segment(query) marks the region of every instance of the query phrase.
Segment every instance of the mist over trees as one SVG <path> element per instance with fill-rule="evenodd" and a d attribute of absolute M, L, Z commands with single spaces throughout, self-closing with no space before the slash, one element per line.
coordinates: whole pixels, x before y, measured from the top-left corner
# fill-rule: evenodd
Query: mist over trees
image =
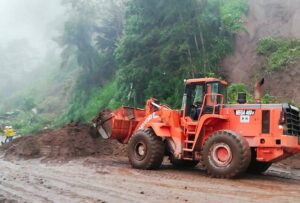
<path fill-rule="evenodd" d="M 13 122 L 20 129 L 24 129 L 24 133 L 35 131 L 46 126 L 51 127 L 64 124 L 73 121 L 88 121 L 98 113 L 100 109 L 117 107 L 121 104 L 139 106 L 143 106 L 146 98 L 152 96 L 174 107 L 178 107 L 181 101 L 183 79 L 204 76 L 219 76 L 219 62 L 224 56 L 232 51 L 232 45 L 234 34 L 242 28 L 241 16 L 247 11 L 247 0 L 167 0 L 163 1 L 153 0 L 113 0 L 109 1 L 101 0 L 61 0 L 61 6 L 64 10 L 63 19 L 57 19 L 58 32 L 51 40 L 57 45 L 48 50 L 39 65 L 48 71 L 42 72 L 40 68 L 30 68 L 30 75 L 34 75 L 35 80 L 31 80 L 31 85 L 23 85 L 25 89 L 18 98 L 24 101 L 10 106 L 17 108 L 24 106 L 30 107 Z M 39 112 L 37 115 L 30 113 L 32 108 L 36 108 Z M 33 50 L 29 57 L 24 53 L 24 58 L 37 56 Z M 16 64 L 15 67 L 25 67 L 20 64 Z M 4 49 L 6 48 L 0 47 L 0 52 Z M 24 76 L 28 70 L 24 69 Z M 18 63 L 22 63 L 21 59 Z M 10 65 L 6 67 L 14 67 Z"/>
<path fill-rule="evenodd" d="M 219 76 L 219 62 L 224 56 L 232 51 L 232 45 L 234 34 L 242 28 L 241 15 L 247 11 L 247 2 L 243 0 L 231 0 L 225 1 L 221 0 L 157 1 L 134 0 L 126 1 L 88 1 L 69 0 L 64 1 L 64 5 L 69 6 L 68 19 L 65 24 L 64 32 L 61 38 L 61 44 L 64 49 L 62 56 L 64 68 L 76 67 L 80 72 L 66 112 L 61 118 L 65 122 L 73 120 L 88 120 L 102 108 L 115 107 L 122 104 L 142 107 L 147 97 L 153 96 L 174 107 L 179 107 L 182 94 L 182 79 L 204 76 Z"/>
<path fill-rule="evenodd" d="M 20 104 L 25 97 L 35 97 L 36 94 L 30 95 L 30 88 L 39 86 L 38 81 L 42 80 L 41 75 L 47 75 L 46 73 L 50 72 L 56 67 L 49 65 L 53 62 L 48 61 L 50 53 L 54 55 L 59 52 L 58 48 L 52 39 L 55 35 L 59 26 L 63 24 L 64 20 L 60 15 L 63 9 L 60 5 L 60 0 L 54 0 L 46 4 L 38 0 L 29 0 L 27 1 L 13 0 L 8 1 L 0 0 L 0 28 L 1 32 L 0 37 L 0 73 L 1 77 L 0 84 L 0 113 L 14 110 L 19 107 L 21 108 Z M 48 77 L 42 79 L 47 81 Z M 56 21 L 58 19 L 61 21 Z"/>

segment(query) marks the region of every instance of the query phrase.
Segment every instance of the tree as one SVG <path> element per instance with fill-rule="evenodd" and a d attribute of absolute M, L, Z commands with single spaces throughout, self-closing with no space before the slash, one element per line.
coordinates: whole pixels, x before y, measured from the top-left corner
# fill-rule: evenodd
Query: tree
<path fill-rule="evenodd" d="M 118 78 L 119 84 L 121 91 L 120 98 L 122 102 L 132 105 L 143 105 L 146 97 L 153 96 L 173 106 L 179 107 L 180 96 L 182 93 L 182 83 L 183 79 L 210 75 L 218 75 L 219 62 L 221 58 L 231 51 L 231 44 L 234 34 L 238 29 L 231 27 L 236 26 L 235 21 L 230 18 L 230 13 L 234 13 L 240 17 L 244 7 L 242 3 L 247 1 L 241 0 L 237 3 L 233 0 L 226 1 L 220 0 L 188 0 L 184 1 L 180 0 L 154 0 L 150 1 L 144 0 L 131 0 L 128 5 L 126 15 L 125 32 L 116 52 L 119 67 Z"/>
<path fill-rule="evenodd" d="M 108 2 L 103 0 L 93 0 L 89 1 L 77 0 L 66 0 L 62 2 L 68 9 L 68 17 L 65 23 L 63 34 L 57 40 L 63 49 L 62 56 L 62 68 L 66 74 L 76 71 L 77 77 L 73 78 L 76 82 L 69 100 L 69 106 L 67 111 L 64 116 L 69 120 L 73 119 L 78 120 L 82 119 L 84 113 L 82 112 L 85 108 L 86 104 L 91 103 L 90 99 L 93 99 L 93 93 L 105 87 L 115 74 L 116 66 L 114 54 L 117 44 L 121 37 L 123 32 L 123 18 L 124 2 L 121 0 L 113 0 Z M 102 99 L 106 101 L 107 97 Z"/>

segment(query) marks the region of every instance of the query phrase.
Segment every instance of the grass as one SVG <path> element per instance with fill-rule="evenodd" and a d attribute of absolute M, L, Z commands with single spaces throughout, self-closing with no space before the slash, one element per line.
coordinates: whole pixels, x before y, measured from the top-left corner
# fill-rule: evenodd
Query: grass
<path fill-rule="evenodd" d="M 296 39 L 289 39 L 277 38 L 267 37 L 259 41 L 257 48 L 257 53 L 260 55 L 265 57 L 265 64 L 266 72 L 279 71 L 285 68 L 294 63 L 299 59 L 300 59 L 300 40 Z"/>
<path fill-rule="evenodd" d="M 232 83 L 228 88 L 228 102 L 229 104 L 233 104 L 237 103 L 237 97 L 239 92 L 242 92 L 246 93 L 247 97 L 247 103 L 254 103 L 254 99 L 253 96 L 247 88 L 245 84 L 239 83 Z M 265 94 L 261 99 L 261 103 L 265 104 L 274 103 L 276 102 L 274 98 L 275 97 L 270 96 L 269 94 Z"/>
<path fill-rule="evenodd" d="M 96 88 L 92 90 L 90 95 L 83 91 L 78 91 L 75 95 L 71 100 L 67 111 L 62 114 L 54 123 L 55 126 L 61 126 L 65 124 L 73 121 L 88 122 L 98 114 L 102 110 L 108 108 L 114 109 L 122 105 L 116 100 L 116 96 L 119 91 L 117 86 L 117 82 L 114 80 L 111 81 L 104 86 L 100 88 Z"/>
<path fill-rule="evenodd" d="M 115 109 L 122 105 L 115 99 L 118 92 L 119 92 L 117 84 L 118 83 L 113 80 L 102 87 L 96 88 L 90 91 L 90 95 L 84 91 L 80 91 L 75 94 L 71 100 L 70 98 L 70 103 L 66 111 L 61 113 L 59 116 L 56 112 L 51 113 L 45 110 L 35 114 L 31 109 L 32 105 L 25 104 L 27 105 L 22 104 L 21 107 L 22 107 L 15 116 L 5 121 L 4 125 L 12 125 L 14 129 L 16 129 L 18 135 L 26 135 L 36 133 L 44 129 L 48 129 L 60 127 L 72 121 L 89 122 L 102 110 L 108 108 Z"/>

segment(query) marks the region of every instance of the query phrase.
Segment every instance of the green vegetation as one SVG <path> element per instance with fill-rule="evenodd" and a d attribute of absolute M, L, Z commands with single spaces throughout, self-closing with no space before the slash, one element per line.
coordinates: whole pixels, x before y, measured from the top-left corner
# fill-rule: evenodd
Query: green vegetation
<path fill-rule="evenodd" d="M 130 0 L 126 5 L 121 1 L 111 1 L 109 12 L 104 15 L 99 15 L 100 8 L 105 5 L 99 1 L 82 2 L 74 0 L 68 0 L 67 5 L 71 4 L 70 15 L 65 25 L 64 33 L 59 41 L 64 48 L 62 56 L 64 68 L 68 69 L 76 67 L 80 73 L 70 98 L 68 108 L 56 122 L 59 125 L 72 121 L 89 121 L 100 110 L 104 108 L 114 108 L 122 104 L 142 107 L 148 97 L 152 96 L 174 107 L 179 107 L 182 95 L 182 89 L 183 79 L 204 76 L 218 76 L 218 64 L 221 58 L 232 51 L 232 43 L 235 33 L 242 28 L 241 14 L 247 11 L 246 0 L 234 0 L 224 1 L 220 0 L 208 1 L 189 0 L 163 1 Z M 154 12 L 160 10 L 159 14 Z"/>
<path fill-rule="evenodd" d="M 67 110 L 61 115 L 59 119 L 55 121 L 56 125 L 61 125 L 73 121 L 89 121 L 102 108 L 116 107 L 116 103 L 114 97 L 117 91 L 116 81 L 114 83 L 114 76 L 116 68 L 116 63 L 114 57 L 114 53 L 123 30 L 123 2 L 115 0 L 109 3 L 102 1 L 89 1 L 67 0 L 64 5 L 69 6 L 69 15 L 64 28 L 63 35 L 57 40 L 63 49 L 61 57 L 63 61 L 62 68 L 68 71 L 74 70 L 78 74 L 73 78 L 76 82 L 73 87 L 68 102 Z"/>
<path fill-rule="evenodd" d="M 182 82 L 184 78 L 189 78 L 213 75 L 218 75 L 219 66 L 219 62 L 224 56 L 232 51 L 232 42 L 235 32 L 241 29 L 241 14 L 247 10 L 247 6 L 246 1 L 242 0 L 237 1 L 233 0 L 224 1 L 220 0 L 202 1 L 194 0 L 183 1 L 179 0 L 168 0 L 164 1 L 156 0 L 150 2 L 145 0 L 131 0 L 128 5 L 125 20 L 125 30 L 122 38 L 116 51 L 116 55 L 119 68 L 117 80 L 121 91 L 118 98 L 121 102 L 129 105 L 140 106 L 144 104 L 146 98 L 152 96 L 174 107 L 179 107 L 182 94 Z"/>
<path fill-rule="evenodd" d="M 117 86 L 115 81 L 107 83 L 104 87 L 97 89 L 96 88 L 88 98 L 84 91 L 78 94 L 77 94 L 72 98 L 70 100 L 71 102 L 65 114 L 64 114 L 56 121 L 56 125 L 62 125 L 71 121 L 79 121 L 88 122 L 102 109 L 109 108 L 113 109 L 118 107 L 122 104 L 114 99 L 114 95 L 117 90 Z M 84 104 L 80 103 L 85 100 Z"/>
<path fill-rule="evenodd" d="M 125 2 L 121 0 L 113 0 L 109 1 L 99 0 L 82 1 L 78 0 L 62 0 L 63 4 L 67 10 L 65 23 L 60 35 L 55 40 L 62 50 L 60 57 L 48 55 L 45 60 L 45 68 L 50 71 L 44 72 L 39 81 L 27 91 L 22 91 L 22 101 L 15 105 L 11 105 L 5 109 L 15 108 L 22 109 L 13 122 L 20 133 L 25 134 L 45 128 L 62 125 L 72 121 L 88 121 L 104 108 L 115 108 L 121 105 L 143 106 L 147 98 L 151 96 L 173 107 L 179 107 L 183 90 L 183 80 L 189 78 L 210 76 L 219 77 L 219 61 L 231 51 L 235 33 L 243 28 L 242 15 L 247 12 L 247 0 L 152 0 L 129 0 Z M 32 112 L 32 108 L 36 109 L 37 113 Z M 37 86 L 41 87 L 38 91 Z"/>
<path fill-rule="evenodd" d="M 265 67 L 267 72 L 276 71 L 286 68 L 291 64 L 293 64 L 296 60 L 300 59 L 300 40 L 295 39 L 293 40 L 283 39 L 268 37 L 263 39 L 258 43 L 257 52 L 260 56 L 261 55 L 265 57 L 266 63 Z"/>
<path fill-rule="evenodd" d="M 228 87 L 228 96 L 227 94 L 228 103 L 232 104 L 236 103 L 238 98 L 237 99 L 238 93 L 242 92 L 246 93 L 247 97 L 247 101 L 249 102 L 253 102 L 254 101 L 253 98 L 252 94 L 250 93 L 245 84 L 238 83 L 232 84 Z"/>
<path fill-rule="evenodd" d="M 254 101 L 253 94 L 247 88 L 245 84 L 239 83 L 232 83 L 228 88 L 228 96 L 227 94 L 228 102 L 229 104 L 233 104 L 237 102 L 237 97 L 239 92 L 243 92 L 246 93 L 247 97 L 247 103 L 254 103 Z M 261 99 L 261 103 L 266 104 L 273 103 L 275 102 L 274 98 L 269 95 L 270 94 L 265 94 Z"/>

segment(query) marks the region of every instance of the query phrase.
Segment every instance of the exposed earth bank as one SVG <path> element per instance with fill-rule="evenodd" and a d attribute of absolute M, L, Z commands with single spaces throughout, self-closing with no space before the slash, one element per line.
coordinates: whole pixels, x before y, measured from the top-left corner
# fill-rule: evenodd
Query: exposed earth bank
<path fill-rule="evenodd" d="M 296 38 L 300 39 L 300 28 L 299 24 L 300 20 L 300 0 L 288 0 L 284 1 L 280 0 L 249 0 L 249 9 L 248 14 L 245 19 L 245 31 L 238 33 L 235 41 L 234 52 L 231 56 L 225 58 L 221 65 L 223 68 L 223 74 L 232 82 L 245 82 L 252 91 L 255 82 L 263 76 L 266 78 L 265 83 L 266 90 L 271 96 L 275 96 L 277 100 L 284 102 L 294 102 L 300 106 L 300 96 L 298 88 L 294 88 L 300 86 L 300 61 L 291 65 L 285 70 L 268 75 L 263 73 L 263 59 L 256 54 L 257 42 L 264 37 L 274 37 L 287 38 L 291 39 Z"/>

